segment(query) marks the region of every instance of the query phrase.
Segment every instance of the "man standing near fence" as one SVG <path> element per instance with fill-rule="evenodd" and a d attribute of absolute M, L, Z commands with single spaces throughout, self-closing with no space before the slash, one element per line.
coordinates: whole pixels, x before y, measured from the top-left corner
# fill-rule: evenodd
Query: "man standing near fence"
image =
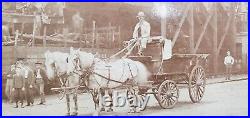
<path fill-rule="evenodd" d="M 143 55 L 143 52 L 146 47 L 147 43 L 150 38 L 150 33 L 151 27 L 149 23 L 145 20 L 145 16 L 144 12 L 139 12 L 137 16 L 137 17 L 139 21 L 136 25 L 134 29 L 133 35 L 133 39 L 135 39 L 139 40 L 139 46 L 138 55 Z"/>
<path fill-rule="evenodd" d="M 13 78 L 13 88 L 12 90 L 14 94 L 15 102 L 16 104 L 14 108 L 18 108 L 18 104 L 20 101 L 21 105 L 21 108 L 24 108 L 23 103 L 24 98 L 25 86 L 25 82 L 24 77 L 20 74 L 22 73 L 21 68 L 22 67 L 16 67 L 16 73 Z"/>
<path fill-rule="evenodd" d="M 45 103 L 45 99 L 44 88 L 46 75 L 44 70 L 43 70 L 41 66 L 42 64 L 41 62 L 37 62 L 36 64 L 35 62 L 36 68 L 36 69 L 34 73 L 35 77 L 35 82 L 39 90 L 40 96 L 40 100 L 41 100 L 39 104 L 40 105 L 44 105 Z"/>
<path fill-rule="evenodd" d="M 30 70 L 29 72 L 29 68 L 25 68 L 25 90 L 26 90 L 25 92 L 27 103 L 26 107 L 27 106 L 33 105 L 34 101 L 33 92 L 34 81 L 35 79 L 33 74 Z M 27 62 L 26 63 L 27 65 Z"/>
<path fill-rule="evenodd" d="M 9 72 L 7 74 L 7 80 L 6 84 L 5 93 L 11 103 L 13 102 L 13 95 L 12 91 L 13 85 L 13 78 L 16 72 L 15 68 L 16 68 L 14 64 L 12 65 L 11 66 Z"/>
<path fill-rule="evenodd" d="M 234 58 L 230 55 L 230 51 L 228 49 L 227 54 L 228 55 L 224 58 L 224 62 L 226 69 L 226 80 L 230 80 L 231 72 L 232 67 L 234 63 Z"/>

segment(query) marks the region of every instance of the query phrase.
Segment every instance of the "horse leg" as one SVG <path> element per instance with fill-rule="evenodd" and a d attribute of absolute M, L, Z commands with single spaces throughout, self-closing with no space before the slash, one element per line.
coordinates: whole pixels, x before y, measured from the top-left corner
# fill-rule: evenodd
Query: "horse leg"
<path fill-rule="evenodd" d="M 101 103 L 99 103 L 100 108 L 101 106 L 100 111 L 105 111 L 105 108 L 103 107 L 105 107 L 103 103 L 102 104 L 102 99 L 104 95 L 105 97 L 105 90 L 101 89 L 100 88 L 100 92 L 99 92 L 101 96 L 100 98 L 99 96 L 99 99 Z"/>
<path fill-rule="evenodd" d="M 129 88 L 128 92 L 127 90 L 127 98 L 129 105 L 129 109 L 130 107 L 129 113 L 135 113 L 136 112 L 137 102 L 137 98 L 135 92 L 136 91 L 132 88 Z"/>
<path fill-rule="evenodd" d="M 135 112 L 138 113 L 140 112 L 139 97 L 139 87 L 137 86 L 135 87 L 134 88 L 135 98 L 136 102 L 134 103 L 136 104 L 135 107 Z"/>
<path fill-rule="evenodd" d="M 66 98 L 67 106 L 67 114 L 65 114 L 69 116 L 70 114 L 70 98 L 69 94 L 66 94 Z"/>
<path fill-rule="evenodd" d="M 74 93 L 73 98 L 75 104 L 74 111 L 72 115 L 76 116 L 77 114 L 78 116 L 78 108 L 77 97 L 77 93 Z"/>
<path fill-rule="evenodd" d="M 95 105 L 95 111 L 97 108 L 98 103 L 99 105 L 98 100 L 98 93 L 95 89 L 92 93 L 92 97 Z"/>
<path fill-rule="evenodd" d="M 93 115 L 95 116 L 99 116 L 101 111 L 101 108 L 100 108 L 102 105 L 102 95 L 100 90 L 98 90 L 98 95 L 97 93 L 98 100 L 97 109 L 96 107 L 95 111 Z"/>
<path fill-rule="evenodd" d="M 113 100 L 112 96 L 113 98 L 112 93 L 113 91 L 112 90 L 108 90 L 108 94 L 110 98 L 110 101 L 107 102 L 110 102 L 109 108 L 108 108 L 107 112 L 112 112 L 113 110 Z"/>

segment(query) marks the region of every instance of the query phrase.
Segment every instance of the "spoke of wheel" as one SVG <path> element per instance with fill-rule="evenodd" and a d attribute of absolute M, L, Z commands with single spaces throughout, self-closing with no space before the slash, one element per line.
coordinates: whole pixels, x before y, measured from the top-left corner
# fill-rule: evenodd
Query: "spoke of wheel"
<path fill-rule="evenodd" d="M 200 96 L 201 94 L 198 86 L 197 93 L 197 100 L 198 100 L 202 97 Z"/>
<path fill-rule="evenodd" d="M 196 88 L 196 100 L 199 100 L 199 94 L 198 85 Z"/>
<path fill-rule="evenodd" d="M 166 85 L 165 84 L 162 88 L 162 90 L 165 94 L 168 90 Z"/>
<path fill-rule="evenodd" d="M 166 100 L 164 96 L 162 96 L 161 103 L 164 103 Z"/>
<path fill-rule="evenodd" d="M 170 89 L 173 90 L 175 88 L 175 84 L 173 83 L 171 83 Z"/>
<path fill-rule="evenodd" d="M 161 96 L 161 101 L 159 102 L 163 103 L 165 99 L 164 96 Z"/>
<path fill-rule="evenodd" d="M 171 97 L 169 100 L 171 105 L 173 105 L 175 101 L 172 101 Z"/>
<path fill-rule="evenodd" d="M 173 94 L 172 99 L 173 97 L 177 99 L 178 97 L 179 96 L 174 96 Z"/>
<path fill-rule="evenodd" d="M 169 106 L 168 99 L 165 99 L 165 101 L 163 105 L 165 106 L 163 107 L 165 107 L 167 103 L 167 106 Z"/>
<path fill-rule="evenodd" d="M 198 88 L 200 95 L 200 97 L 202 97 L 204 93 L 204 89 L 203 91 L 201 87 L 199 87 L 199 90 Z"/>
<path fill-rule="evenodd" d="M 196 87 L 196 84 L 192 84 L 191 87 L 192 88 Z"/>
<path fill-rule="evenodd" d="M 174 101 L 173 102 L 174 104 L 176 100 L 171 97 L 170 96 L 170 100 Z"/>
<path fill-rule="evenodd" d="M 202 95 L 204 92 L 200 86 L 198 90 L 201 92 Z"/>

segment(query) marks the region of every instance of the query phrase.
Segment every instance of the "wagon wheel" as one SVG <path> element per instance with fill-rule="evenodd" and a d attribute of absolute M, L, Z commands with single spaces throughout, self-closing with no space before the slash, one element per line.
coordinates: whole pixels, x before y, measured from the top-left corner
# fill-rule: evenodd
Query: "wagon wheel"
<path fill-rule="evenodd" d="M 193 103 L 199 102 L 201 100 L 203 96 L 205 91 L 206 79 L 205 73 L 204 69 L 200 66 L 195 66 L 192 70 L 189 77 L 189 94 L 190 98 Z"/>
<path fill-rule="evenodd" d="M 165 80 L 159 87 L 158 92 L 156 96 L 157 98 L 157 100 L 160 106 L 165 109 L 168 108 L 173 108 L 178 101 L 179 95 L 179 90 L 175 82 L 170 80 Z"/>

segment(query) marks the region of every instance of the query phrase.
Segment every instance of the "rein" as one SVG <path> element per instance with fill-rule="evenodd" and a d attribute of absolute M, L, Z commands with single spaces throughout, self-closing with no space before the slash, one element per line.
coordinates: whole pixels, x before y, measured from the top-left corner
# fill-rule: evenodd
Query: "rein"
<path fill-rule="evenodd" d="M 93 74 L 98 76 L 108 81 L 107 83 L 107 87 L 109 83 L 112 82 L 118 83 L 121 84 L 127 83 L 129 80 L 128 78 L 127 80 L 123 82 L 111 79 L 110 76 L 110 71 L 109 73 L 109 77 L 107 77 L 101 74 L 94 72 L 94 67 L 97 62 L 96 62 L 95 58 L 94 58 L 92 63 L 91 66 L 90 66 L 83 71 L 82 72 L 86 74 L 80 74 L 74 71 L 77 71 L 75 70 L 80 71 L 78 70 L 77 69 L 77 62 L 74 64 L 75 68 L 73 72 L 70 73 L 74 74 L 72 73 L 80 75 L 81 80 L 85 80 L 84 78 L 90 79 L 89 78 L 89 76 Z M 129 69 L 132 79 L 133 78 L 135 77 L 132 72 L 130 64 L 128 62 L 126 63 L 128 64 L 123 64 L 124 69 L 125 68 L 125 65 L 127 65 Z M 79 58 L 78 56 L 78 58 L 73 61 L 80 61 Z M 99 86 L 101 85 L 96 81 Z M 138 72 L 138 68 L 136 67 L 137 68 L 137 72 Z M 124 73 L 124 71 L 123 69 L 123 73 Z M 123 76 L 123 74 L 121 75 Z"/>
<path fill-rule="evenodd" d="M 67 76 L 67 73 L 59 74 L 56 68 L 56 65 L 54 61 L 52 68 L 53 66 L 53 69 L 56 74 L 56 76 L 59 80 L 61 84 L 61 86 L 64 86 L 65 88 L 66 84 L 67 80 L 68 80 L 67 77 L 65 77 L 67 79 L 62 79 L 65 78 L 63 76 Z"/>

